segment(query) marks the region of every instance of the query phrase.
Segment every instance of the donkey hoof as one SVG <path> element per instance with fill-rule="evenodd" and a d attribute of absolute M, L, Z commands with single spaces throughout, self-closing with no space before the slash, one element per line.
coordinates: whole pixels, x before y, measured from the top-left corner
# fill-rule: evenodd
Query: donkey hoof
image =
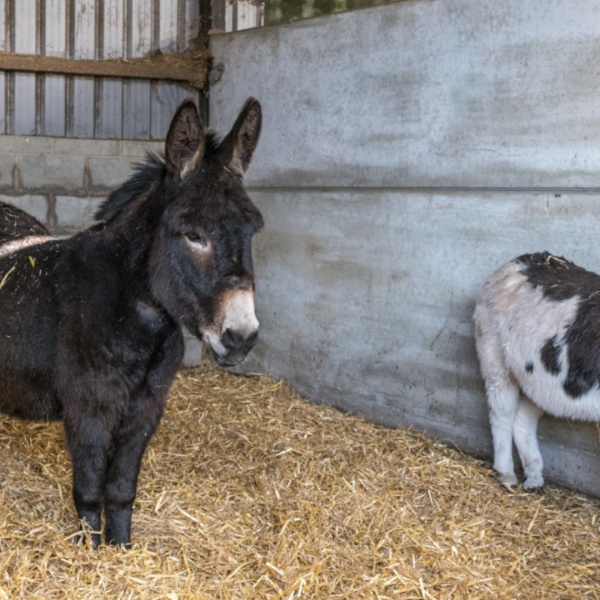
<path fill-rule="evenodd" d="M 101 538 L 99 534 L 95 532 L 89 532 L 84 530 L 80 530 L 74 539 L 75 545 L 83 547 L 88 546 L 96 551 L 101 544 Z"/>

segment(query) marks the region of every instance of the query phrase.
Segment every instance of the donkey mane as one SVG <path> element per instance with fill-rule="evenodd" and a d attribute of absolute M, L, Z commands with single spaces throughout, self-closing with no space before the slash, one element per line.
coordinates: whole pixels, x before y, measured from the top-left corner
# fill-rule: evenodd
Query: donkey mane
<path fill-rule="evenodd" d="M 167 172 L 165 161 L 164 152 L 156 153 L 147 151 L 145 161 L 133 164 L 134 174 L 125 183 L 111 193 L 95 213 L 95 219 L 99 221 L 110 222 L 122 214 L 135 200 L 146 196 L 150 191 L 154 183 L 163 179 Z M 220 141 L 214 132 L 207 130 L 205 134 L 205 151 L 204 156 L 209 159 L 216 154 Z"/>
<path fill-rule="evenodd" d="M 96 220 L 107 222 L 111 221 L 117 217 L 129 206 L 131 202 L 140 197 L 145 195 L 150 189 L 155 181 L 164 176 L 166 172 L 166 168 L 162 154 L 158 155 L 147 151 L 145 162 L 137 163 L 133 166 L 135 173 L 120 187 L 111 193 L 96 212 L 95 216 Z"/>

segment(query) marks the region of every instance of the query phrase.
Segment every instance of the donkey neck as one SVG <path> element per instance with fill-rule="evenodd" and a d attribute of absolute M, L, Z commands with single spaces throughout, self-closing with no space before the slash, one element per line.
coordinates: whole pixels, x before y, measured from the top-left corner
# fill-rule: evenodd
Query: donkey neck
<path fill-rule="evenodd" d="M 158 229 L 164 212 L 172 200 L 173 192 L 162 174 L 149 183 L 147 189 L 133 197 L 109 220 L 104 223 L 103 232 L 123 260 L 125 266 L 136 271 L 144 266 Z"/>
<path fill-rule="evenodd" d="M 122 202 L 117 211 L 110 215 L 109 219 L 85 231 L 77 245 L 82 252 L 104 257 L 109 268 L 118 270 L 121 279 L 129 288 L 130 293 L 147 303 L 154 304 L 150 287 L 150 254 L 165 209 L 170 201 L 169 195 L 171 191 L 160 176 L 148 182 L 147 188 L 139 193 L 130 197 L 127 202 Z M 114 200 L 114 193 L 109 200 Z"/>

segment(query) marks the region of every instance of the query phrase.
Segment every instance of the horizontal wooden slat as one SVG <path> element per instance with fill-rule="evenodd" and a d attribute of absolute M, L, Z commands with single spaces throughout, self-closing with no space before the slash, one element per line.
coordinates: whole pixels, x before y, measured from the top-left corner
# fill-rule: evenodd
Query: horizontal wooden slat
<path fill-rule="evenodd" d="M 199 89 L 203 87 L 206 79 L 207 71 L 207 55 L 199 53 L 193 54 L 162 55 L 155 58 L 99 60 L 73 59 L 35 55 L 22 55 L 0 52 L 0 70 L 85 76 L 93 76 L 119 78 L 151 79 L 166 80 L 185 82 Z"/>

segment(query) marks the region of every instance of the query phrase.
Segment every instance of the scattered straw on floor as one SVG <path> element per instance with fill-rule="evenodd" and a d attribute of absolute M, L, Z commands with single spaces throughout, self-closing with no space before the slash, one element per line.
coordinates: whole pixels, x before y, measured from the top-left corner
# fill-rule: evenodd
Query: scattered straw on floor
<path fill-rule="evenodd" d="M 97 552 L 73 544 L 76 528 L 70 488 L 70 470 L 60 424 L 23 423 L 4 417 L 0 418 L 0 599 L 139 599 L 143 600 L 382 599 L 589 599 L 600 597 L 600 539 L 597 502 L 564 490 L 550 489 L 542 495 L 506 491 L 499 485 L 487 466 L 414 432 L 382 428 L 326 407 L 307 403 L 287 387 L 266 377 L 235 377 L 206 367 L 181 373 L 176 380 L 162 424 L 145 457 L 134 515 L 134 549 L 128 552 L 103 547 Z"/>

